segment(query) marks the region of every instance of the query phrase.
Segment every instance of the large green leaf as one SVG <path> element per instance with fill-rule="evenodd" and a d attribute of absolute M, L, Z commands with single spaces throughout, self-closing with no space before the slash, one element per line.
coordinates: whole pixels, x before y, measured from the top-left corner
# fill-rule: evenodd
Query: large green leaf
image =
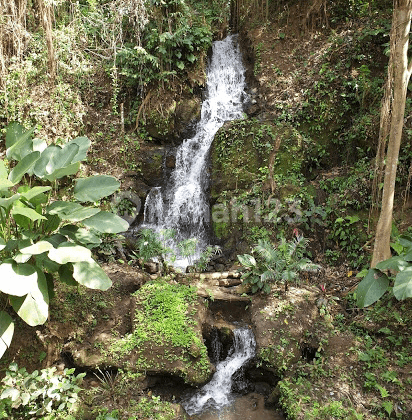
<path fill-rule="evenodd" d="M 102 242 L 100 238 L 89 230 L 72 225 L 65 225 L 59 229 L 59 233 L 67 236 L 74 241 L 79 243 L 90 248 L 97 246 Z"/>
<path fill-rule="evenodd" d="M 359 284 L 357 288 L 357 303 L 359 307 L 365 307 L 370 305 L 377 301 L 387 290 L 389 285 L 389 280 L 387 276 L 383 273 L 376 269 L 369 269 L 367 274 Z"/>
<path fill-rule="evenodd" d="M 402 256 L 395 256 L 386 260 L 379 262 L 376 266 L 377 269 L 382 270 L 388 270 L 401 271 L 409 265 Z"/>
<path fill-rule="evenodd" d="M 57 149 L 52 155 L 50 161 L 48 165 L 47 171 L 50 175 L 57 170 L 64 168 L 70 165 L 73 161 L 73 159 L 77 154 L 79 150 L 79 145 L 73 143 L 65 146 L 65 147 Z"/>
<path fill-rule="evenodd" d="M 71 262 L 79 262 L 87 260 L 91 258 L 91 252 L 88 248 L 70 243 L 66 242 L 59 245 L 57 249 L 54 248 L 49 251 L 48 256 L 51 260 L 56 262 L 59 264 L 65 264 Z"/>
<path fill-rule="evenodd" d="M 112 283 L 110 279 L 103 270 L 94 260 L 91 259 L 87 261 L 78 262 L 73 264 L 74 271 L 73 276 L 77 282 L 89 288 L 93 289 L 106 290 L 111 287 Z"/>
<path fill-rule="evenodd" d="M 95 215 L 101 211 L 97 208 L 87 207 L 89 208 L 82 207 L 82 208 L 72 212 L 70 215 L 66 216 L 66 220 L 73 222 L 78 222 L 91 217 Z"/>
<path fill-rule="evenodd" d="M 0 198 L 0 207 L 2 207 L 7 210 L 8 209 L 12 206 L 15 201 L 19 200 L 20 196 L 20 194 L 14 194 L 14 195 L 8 198 Z"/>
<path fill-rule="evenodd" d="M 20 249 L 20 252 L 23 254 L 37 255 L 48 251 L 53 248 L 53 246 L 50 242 L 46 241 L 40 241 L 36 243 L 27 247 Z"/>
<path fill-rule="evenodd" d="M 87 207 L 87 208 L 78 203 L 60 201 L 56 201 L 46 208 L 49 214 L 54 214 L 58 215 L 61 219 L 70 221 L 75 222 L 81 221 L 94 215 L 100 212 L 100 210 L 96 208 Z"/>
<path fill-rule="evenodd" d="M 56 201 L 46 207 L 46 211 L 50 214 L 54 214 L 58 215 L 61 219 L 65 220 L 75 211 L 83 209 L 83 206 L 77 203 L 70 202 L 64 201 Z"/>
<path fill-rule="evenodd" d="M 66 167 L 59 169 L 55 170 L 52 174 L 48 175 L 47 174 L 43 177 L 51 182 L 55 181 L 57 179 L 63 178 L 64 176 L 68 176 L 73 175 L 77 173 L 80 167 L 80 162 L 76 162 L 76 163 L 71 164 Z"/>
<path fill-rule="evenodd" d="M 129 224 L 125 220 L 118 216 L 112 213 L 104 211 L 100 211 L 100 212 L 93 216 L 83 221 L 83 224 L 100 232 L 105 233 L 116 233 L 125 232 L 129 228 Z"/>
<path fill-rule="evenodd" d="M 27 201 L 31 201 L 32 199 L 45 192 L 51 190 L 51 187 L 49 186 L 43 186 L 45 187 L 39 186 L 35 186 L 37 187 L 30 188 L 30 189 L 26 191 L 21 193 L 21 196 L 25 198 Z"/>
<path fill-rule="evenodd" d="M 49 303 L 48 288 L 46 278 L 42 271 L 38 270 L 37 272 L 38 278 L 36 285 L 26 296 L 20 297 L 11 296 L 10 301 L 12 306 L 17 313 L 28 325 L 33 326 L 44 324 L 48 317 L 48 309 Z"/>
<path fill-rule="evenodd" d="M 73 265 L 69 263 L 68 264 L 62 265 L 59 269 L 58 271 L 59 275 L 61 281 L 71 286 L 76 286 L 78 285 L 76 281 L 74 280 L 73 275 Z"/>
<path fill-rule="evenodd" d="M 10 159 L 14 159 L 18 161 L 22 159 L 27 155 L 33 151 L 33 142 L 31 138 L 35 128 L 26 131 L 23 126 L 17 123 L 12 123 L 7 127 L 6 138 L 6 156 Z"/>
<path fill-rule="evenodd" d="M 5 248 L 7 244 L 5 240 L 4 239 L 0 237 L 0 251 L 4 249 Z"/>
<path fill-rule="evenodd" d="M 86 137 L 78 137 L 68 142 L 65 146 L 65 148 L 69 146 L 70 144 L 74 144 L 78 145 L 79 148 L 77 153 L 74 157 L 71 162 L 77 162 L 82 161 L 86 159 L 88 150 L 91 144 L 91 141 Z"/>
<path fill-rule="evenodd" d="M 40 152 L 35 151 L 29 154 L 24 157 L 12 170 L 9 175 L 9 179 L 13 184 L 17 184 L 26 173 L 31 174 L 31 170 L 34 166 L 40 156 Z"/>
<path fill-rule="evenodd" d="M 34 174 L 40 178 L 43 178 L 47 174 L 53 173 L 53 169 L 50 163 L 54 155 L 58 153 L 61 149 L 61 147 L 54 145 L 49 145 L 46 149 L 42 151 L 40 157 L 34 167 Z"/>
<path fill-rule="evenodd" d="M 248 254 L 244 254 L 242 255 L 238 255 L 237 257 L 239 261 L 244 267 L 251 268 L 256 266 L 256 261 L 254 257 Z"/>
<path fill-rule="evenodd" d="M 30 292 L 35 286 L 37 282 L 37 273 L 35 267 L 29 264 L 22 264 L 3 262 L 5 263 L 0 264 L 0 291 L 7 294 L 15 296 L 23 296 Z"/>
<path fill-rule="evenodd" d="M 1 178 L 0 181 L 0 191 L 9 189 L 11 187 L 14 185 L 12 182 L 7 179 Z"/>
<path fill-rule="evenodd" d="M 77 200 L 83 202 L 94 202 L 99 200 L 104 197 L 108 196 L 112 194 L 120 187 L 120 183 L 114 177 L 106 175 L 98 175 L 87 178 L 80 179 L 76 180 L 76 184 L 74 190 L 74 195 Z"/>
<path fill-rule="evenodd" d="M 412 297 L 412 266 L 409 266 L 402 271 L 397 274 L 395 280 L 394 286 L 393 288 L 393 292 L 395 296 L 398 300 L 403 300 L 407 298 Z"/>
<path fill-rule="evenodd" d="M 13 216 L 18 215 L 24 216 L 28 218 L 33 221 L 40 220 L 46 220 L 46 217 L 45 217 L 34 210 L 27 207 L 14 206 L 12 210 L 12 212 Z"/>
<path fill-rule="evenodd" d="M 412 236 L 409 234 L 402 234 L 398 239 L 400 244 L 405 248 L 412 248 Z"/>
<path fill-rule="evenodd" d="M 0 179 L 7 179 L 8 177 L 8 171 L 5 164 L 4 163 L 3 159 L 0 159 Z"/>
<path fill-rule="evenodd" d="M 10 346 L 12 339 L 14 331 L 14 324 L 12 319 L 10 315 L 3 311 L 1 311 L 0 314 L 0 359 L 5 352 Z"/>

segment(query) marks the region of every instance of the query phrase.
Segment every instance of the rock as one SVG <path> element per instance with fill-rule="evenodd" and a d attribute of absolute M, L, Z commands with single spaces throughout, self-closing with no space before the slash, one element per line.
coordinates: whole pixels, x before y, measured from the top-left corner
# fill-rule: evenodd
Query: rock
<path fill-rule="evenodd" d="M 167 155 L 166 157 L 165 164 L 166 168 L 173 169 L 175 168 L 176 161 L 176 157 L 173 155 Z"/>
<path fill-rule="evenodd" d="M 158 146 L 142 151 L 143 155 L 141 162 L 141 172 L 142 172 L 144 181 L 148 186 L 153 187 L 159 186 L 163 180 L 163 160 L 165 153 L 165 147 Z"/>
<path fill-rule="evenodd" d="M 320 317 L 318 307 L 314 304 L 317 291 L 307 290 L 290 287 L 288 292 L 284 295 L 279 297 L 272 295 L 261 297 L 254 297 L 251 304 L 251 310 L 252 322 L 255 327 L 255 331 L 257 346 L 257 352 L 260 356 L 263 362 L 269 366 L 273 367 L 275 372 L 279 376 L 302 357 L 301 343 L 305 343 L 307 340 L 305 333 L 314 329 L 314 326 Z M 313 344 L 315 347 L 318 343 Z"/>
<path fill-rule="evenodd" d="M 131 225 L 135 220 L 139 214 L 142 207 L 141 201 L 138 195 L 131 191 L 122 191 L 118 193 L 115 193 L 112 199 L 112 204 L 117 210 L 117 214 L 125 220 Z M 126 207 L 128 208 L 123 208 L 119 205 L 123 200 L 127 200 L 131 204 Z"/>
<path fill-rule="evenodd" d="M 152 274 L 156 274 L 158 271 L 158 264 L 154 262 L 146 262 L 144 265 L 144 269 L 147 273 Z"/>

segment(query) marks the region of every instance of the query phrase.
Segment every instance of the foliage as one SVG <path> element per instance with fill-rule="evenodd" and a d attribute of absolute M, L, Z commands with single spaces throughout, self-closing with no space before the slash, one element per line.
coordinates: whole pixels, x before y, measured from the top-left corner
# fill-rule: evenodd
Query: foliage
<path fill-rule="evenodd" d="M 213 256 L 220 254 L 222 253 L 221 248 L 217 245 L 213 246 L 207 246 L 206 248 L 201 254 L 197 260 L 196 260 L 194 265 L 197 270 L 201 272 L 207 270 L 207 267 Z"/>
<path fill-rule="evenodd" d="M 412 234 L 403 234 L 398 239 L 398 243 L 393 245 L 399 250 L 398 255 L 392 257 L 377 264 L 375 268 L 369 269 L 362 281 L 359 284 L 357 290 L 357 303 L 359 307 L 365 307 L 374 303 L 378 300 L 388 291 L 389 286 L 393 281 L 393 287 L 392 291 L 397 300 L 402 300 L 412 297 Z M 396 273 L 392 277 L 389 273 Z"/>
<path fill-rule="evenodd" d="M 0 418 L 15 419 L 27 418 L 36 419 L 34 418 L 48 419 L 67 418 L 68 414 L 73 411 L 76 406 L 81 389 L 79 386 L 86 373 L 81 373 L 75 376 L 73 374 L 75 369 L 66 369 L 62 372 L 56 373 L 55 367 L 40 370 L 40 372 L 36 370 L 30 374 L 24 368 L 18 369 L 17 363 L 12 363 L 6 372 L 6 376 L 2 380 L 2 392 L 0 396 Z"/>
<path fill-rule="evenodd" d="M 196 312 L 197 293 L 194 287 L 181 284 L 172 284 L 167 282 L 168 278 L 167 277 L 147 283 L 133 295 L 136 295 L 135 327 L 133 333 L 113 342 L 111 348 L 114 355 L 121 355 L 136 351 L 137 355 L 136 368 L 140 370 L 148 370 L 159 366 L 155 363 L 161 363 L 163 368 L 165 360 L 172 362 L 179 360 L 183 363 L 184 368 L 181 373 L 184 377 L 190 369 L 192 377 L 198 378 L 199 382 L 203 382 L 210 376 L 210 366 L 207 355 L 207 350 L 203 342 L 199 329 L 195 329 L 195 322 L 192 318 Z M 147 352 L 151 353 L 154 346 L 159 348 L 158 352 L 164 352 L 163 361 L 154 357 L 147 359 Z"/>
<path fill-rule="evenodd" d="M 338 248 L 345 252 L 345 256 L 349 260 L 353 267 L 359 267 L 367 262 L 367 256 L 363 250 L 361 222 L 360 218 L 357 215 L 353 216 L 337 217 L 331 226 L 331 232 L 328 236 L 328 239 L 332 239 L 336 244 Z"/>
<path fill-rule="evenodd" d="M 171 229 L 165 229 L 159 232 L 148 228 L 143 228 L 138 232 L 137 239 L 135 246 L 136 250 L 134 255 L 142 260 L 143 264 L 151 259 L 158 259 L 162 265 L 166 265 L 168 260 L 173 261 L 176 257 L 172 249 L 166 246 L 167 240 L 174 237 L 175 231 Z"/>
<path fill-rule="evenodd" d="M 0 293 L 7 296 L 12 307 L 25 322 L 32 326 L 42 324 L 47 320 L 50 295 L 53 289 L 53 277 L 58 276 L 62 282 L 74 285 L 80 283 L 90 288 L 105 290 L 111 286 L 111 281 L 99 265 L 92 259 L 91 250 L 102 242 L 93 231 L 104 233 L 117 233 L 127 230 L 128 224 L 118 216 L 93 206 L 85 206 L 81 203 L 95 202 L 115 192 L 120 185 L 115 178 L 104 175 L 77 179 L 73 191 L 74 201 L 63 201 L 54 199 L 58 191 L 58 180 L 76 173 L 79 169 L 81 161 L 85 159 L 90 142 L 86 137 L 80 137 L 70 141 L 62 147 L 53 144 L 49 145 L 38 139 L 32 139 L 33 129 L 26 131 L 19 124 L 11 124 L 8 128 L 6 136 L 6 155 L 9 162 L 18 161 L 10 171 L 5 161 L 0 160 L 0 249 L 2 260 L 0 264 L 0 278 L 8 280 L 0 284 Z M 14 329 L 14 324 L 10 315 L 3 310 L 0 314 L 0 356 L 9 347 Z M 40 180 L 42 185 L 31 186 Z"/>
<path fill-rule="evenodd" d="M 304 256 L 308 242 L 303 236 L 296 234 L 295 238 L 289 241 L 282 237 L 280 242 L 277 247 L 273 247 L 271 243 L 261 239 L 252 251 L 257 257 L 248 254 L 238 255 L 238 260 L 247 271 L 242 275 L 244 282 L 252 285 L 252 294 L 261 290 L 268 294 L 271 289 L 271 282 L 283 282 L 287 288 L 288 283 L 293 280 L 297 281 L 300 271 L 317 270 L 319 267 Z"/>

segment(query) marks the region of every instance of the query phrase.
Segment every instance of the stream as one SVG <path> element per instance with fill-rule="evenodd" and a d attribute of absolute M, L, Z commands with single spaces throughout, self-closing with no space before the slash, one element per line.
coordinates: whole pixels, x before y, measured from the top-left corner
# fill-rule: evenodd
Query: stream
<path fill-rule="evenodd" d="M 254 392 L 242 395 L 233 391 L 236 376 L 241 368 L 255 356 L 256 344 L 252 329 L 244 327 L 233 330 L 234 340 L 226 358 L 220 362 L 221 344 L 217 338 L 212 344 L 212 360 L 216 361 L 216 371 L 210 381 L 200 389 L 192 393 L 180 402 L 191 420 L 233 420 L 241 418 L 245 420 L 281 420 L 285 418 L 279 413 L 265 408 L 264 403 L 264 396 Z M 241 374 L 236 379 L 237 384 L 236 388 L 247 388 L 247 383 Z"/>
<path fill-rule="evenodd" d="M 178 267 L 184 268 L 191 262 L 186 258 L 179 256 L 178 243 L 191 238 L 196 238 L 197 244 L 195 255 L 190 258 L 195 261 L 208 244 L 210 217 L 209 199 L 207 193 L 209 179 L 207 166 L 210 148 L 215 134 L 225 121 L 243 118 L 243 103 L 246 96 L 244 69 L 236 35 L 230 35 L 223 40 L 213 42 L 211 59 L 207 71 L 207 78 L 206 99 L 202 102 L 201 117 L 196 128 L 196 134 L 191 138 L 184 141 L 177 149 L 175 168 L 165 186 L 153 188 L 147 196 L 144 209 L 144 221 L 140 228 L 150 228 L 160 233 L 165 230 L 172 229 L 175 233 L 173 239 L 166 240 L 166 245 L 174 250 L 178 258 L 173 264 Z"/>

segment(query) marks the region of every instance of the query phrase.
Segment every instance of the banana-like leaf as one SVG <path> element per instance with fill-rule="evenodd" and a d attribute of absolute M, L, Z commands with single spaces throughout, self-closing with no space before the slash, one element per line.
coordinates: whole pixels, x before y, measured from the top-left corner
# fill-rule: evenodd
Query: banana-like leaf
<path fill-rule="evenodd" d="M 19 183 L 22 178 L 26 173 L 30 173 L 31 170 L 34 166 L 40 156 L 40 152 L 36 151 L 26 155 L 19 162 L 11 171 L 8 178 L 14 184 Z"/>
<path fill-rule="evenodd" d="M 14 331 L 14 324 L 12 319 L 10 315 L 3 311 L 1 311 L 0 314 L 0 359 L 5 352 L 10 346 L 12 339 Z"/>
<path fill-rule="evenodd" d="M 105 272 L 103 270 L 94 260 L 90 259 L 91 260 L 74 263 L 73 266 L 74 269 L 73 274 L 74 279 L 79 283 L 89 288 L 93 289 L 106 290 L 112 286 L 112 282 Z"/>
<path fill-rule="evenodd" d="M 116 233 L 125 232 L 129 228 L 129 224 L 125 220 L 118 216 L 112 213 L 104 211 L 100 211 L 100 212 L 93 216 L 87 219 L 83 220 L 83 224 L 89 227 L 94 229 L 99 232 L 106 233 Z"/>
<path fill-rule="evenodd" d="M 10 301 L 12 306 L 17 313 L 28 325 L 33 326 L 44 324 L 48 317 L 48 311 L 49 301 L 47 281 L 43 271 L 37 270 L 38 279 L 36 284 L 33 288 L 27 295 L 22 297 L 10 296 Z"/>
<path fill-rule="evenodd" d="M 389 285 L 389 280 L 387 276 L 383 273 L 376 269 L 369 269 L 367 274 L 359 284 L 357 288 L 357 303 L 360 308 L 365 307 L 370 305 L 377 301 L 387 290 Z"/>
<path fill-rule="evenodd" d="M 35 267 L 30 264 L 21 264 L 5 262 L 0 265 L 0 291 L 6 294 L 16 296 L 23 296 L 29 293 L 36 285 L 38 276 Z"/>
<path fill-rule="evenodd" d="M 108 196 L 112 194 L 120 187 L 120 183 L 114 177 L 106 175 L 98 175 L 87 178 L 80 179 L 76 180 L 76 184 L 74 190 L 74 195 L 75 199 L 81 202 L 95 202 L 99 200 L 104 197 Z"/>
<path fill-rule="evenodd" d="M 394 286 L 393 288 L 393 292 L 395 296 L 398 300 L 403 300 L 407 298 L 412 297 L 412 266 L 409 266 L 402 271 L 397 274 L 395 280 Z"/>
<path fill-rule="evenodd" d="M 7 244 L 5 240 L 4 239 L 0 237 L 0 251 L 4 249 L 5 248 Z"/>

